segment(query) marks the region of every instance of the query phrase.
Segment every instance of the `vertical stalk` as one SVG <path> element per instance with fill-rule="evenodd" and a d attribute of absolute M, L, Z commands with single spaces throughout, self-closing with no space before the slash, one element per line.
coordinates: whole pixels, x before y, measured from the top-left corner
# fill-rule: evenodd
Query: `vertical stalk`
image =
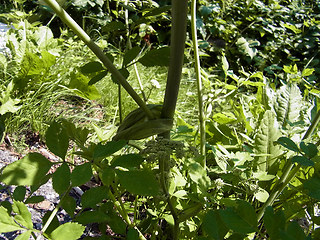
<path fill-rule="evenodd" d="M 181 78 L 182 69 L 184 57 L 184 53 L 186 34 L 188 4 L 188 0 L 172 0 L 172 19 L 171 36 L 170 55 L 170 59 L 164 102 L 161 113 L 161 118 L 173 119 L 175 111 L 177 101 Z M 174 223 L 172 239 L 175 240 L 179 239 L 179 220 L 174 207 L 172 203 L 171 198 L 167 190 L 167 182 L 169 169 L 169 165 L 170 155 L 159 160 L 159 167 L 161 178 L 161 185 L 166 197 L 170 211 L 174 219 Z M 170 139 L 170 131 L 160 135 L 165 138 Z"/>
<path fill-rule="evenodd" d="M 200 135 L 200 154 L 203 156 L 202 167 L 206 167 L 205 146 L 206 141 L 205 130 L 205 121 L 203 105 L 202 88 L 201 71 L 199 54 L 197 37 L 196 18 L 196 5 L 197 1 L 196 0 L 192 0 L 191 7 L 191 22 L 192 36 L 194 55 L 195 63 L 195 67 L 197 84 L 198 106 L 199 115 Z"/>
<path fill-rule="evenodd" d="M 174 115 L 176 106 L 180 83 L 183 63 L 184 57 L 184 53 L 186 34 L 187 16 L 188 4 L 188 0 L 172 0 L 172 21 L 171 34 L 170 57 L 170 61 L 167 79 L 166 89 L 165 93 L 164 102 L 161 115 L 162 118 L 167 118 L 172 119 Z M 170 133 L 166 133 L 166 137 L 168 137 Z"/>
<path fill-rule="evenodd" d="M 285 165 L 286 166 L 281 177 L 277 183 L 274 187 L 269 197 L 262 207 L 262 208 L 259 212 L 257 218 L 259 222 L 262 218 L 264 214 L 265 209 L 269 206 L 271 206 L 279 195 L 287 185 L 295 176 L 296 174 L 299 170 L 301 166 L 300 164 L 295 165 L 295 164 L 290 163 Z M 320 111 L 318 111 L 316 116 L 313 120 L 310 126 L 306 132 L 302 140 L 309 138 L 313 132 L 316 128 L 320 121 Z"/>
<path fill-rule="evenodd" d="M 103 52 L 85 32 L 68 14 L 55 0 L 44 0 L 53 10 L 68 27 L 73 30 L 74 33 L 87 45 L 100 60 L 108 70 L 118 81 L 139 106 L 144 110 L 149 118 L 152 119 L 153 115 L 144 102 L 127 81 L 124 77 L 117 69 L 109 59 Z"/>

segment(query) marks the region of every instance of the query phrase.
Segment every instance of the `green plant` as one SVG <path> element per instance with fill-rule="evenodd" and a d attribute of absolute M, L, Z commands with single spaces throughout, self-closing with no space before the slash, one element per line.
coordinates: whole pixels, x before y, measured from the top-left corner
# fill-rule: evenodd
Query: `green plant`
<path fill-rule="evenodd" d="M 62 118 L 51 123 L 45 134 L 46 144 L 50 151 L 60 158 L 58 162 L 51 162 L 38 153 L 30 153 L 20 160 L 9 165 L 3 169 L 0 178 L 6 185 L 19 185 L 17 192 L 11 196 L 14 200 L 13 204 L 3 204 L 0 208 L 1 219 L 0 223 L 1 231 L 24 230 L 23 237 L 42 235 L 50 239 L 77 239 L 83 234 L 85 224 L 98 223 L 102 237 L 106 237 L 106 226 L 110 227 L 116 236 L 137 239 L 260 239 L 268 237 L 272 239 L 309 239 L 317 234 L 314 224 L 303 230 L 294 220 L 305 216 L 306 210 L 313 223 L 319 219 L 312 209 L 319 200 L 319 164 L 318 149 L 319 137 L 315 131 L 318 127 L 319 111 L 315 97 L 299 89 L 315 90 L 306 79 L 312 75 L 313 70 L 306 67 L 300 73 L 297 66 L 284 66 L 282 73 L 276 74 L 283 80 L 280 87 L 276 88 L 272 79 L 261 71 L 250 73 L 245 70 L 232 72 L 233 68 L 227 55 L 221 55 L 221 67 L 223 74 L 216 74 L 200 68 L 196 27 L 196 1 L 192 1 L 192 17 L 193 47 L 198 91 L 195 95 L 199 104 L 197 117 L 202 125 L 198 128 L 179 117 L 174 119 L 183 65 L 185 49 L 188 1 L 172 0 L 172 36 L 170 49 L 162 48 L 144 50 L 136 46 L 125 51 L 120 65 L 114 61 L 111 54 L 105 54 L 66 13 L 58 4 L 51 0 L 45 1 L 96 55 L 101 63 L 93 59 L 80 67 L 80 71 L 71 76 L 78 80 L 74 87 L 81 85 L 76 92 L 83 97 L 90 95 L 89 86 L 102 83 L 102 79 L 110 73 L 113 81 L 124 88 L 139 106 L 128 114 L 120 123 L 116 134 L 102 135 L 98 127 L 94 127 L 100 141 L 91 140 L 87 127 L 78 126 Z M 142 98 L 128 81 L 129 68 L 139 63 L 146 67 L 159 66 L 169 66 L 163 104 L 147 104 L 143 88 L 139 88 Z M 33 229 L 25 204 L 43 200 L 24 193 L 25 185 L 31 185 L 31 194 L 51 177 L 54 189 L 62 197 L 55 209 L 46 220 L 41 231 Z M 94 178 L 99 185 L 86 191 L 81 198 L 81 209 L 76 212 L 76 202 L 68 194 L 71 188 L 82 185 Z M 73 222 L 60 225 L 54 218 L 60 206 L 72 217 Z M 223 0 L 223 15 L 228 13 L 227 8 L 233 5 Z M 56 169 L 54 173 L 46 174 L 53 165 Z M 124 103 L 119 93 L 118 107 Z M 240 45 L 249 46 L 244 38 Z M 163 13 L 164 8 L 154 10 Z M 78 156 L 82 160 L 78 161 L 73 156 Z M 202 80 L 205 87 L 201 90 Z"/>

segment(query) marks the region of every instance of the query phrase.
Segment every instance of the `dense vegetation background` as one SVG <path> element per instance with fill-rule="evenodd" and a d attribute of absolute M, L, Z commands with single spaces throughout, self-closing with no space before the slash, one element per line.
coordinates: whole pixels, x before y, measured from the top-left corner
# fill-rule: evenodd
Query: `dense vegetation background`
<path fill-rule="evenodd" d="M 23 212 L 25 203 L 40 201 L 32 195 L 36 188 L 52 177 L 55 190 L 62 197 L 58 207 L 63 207 L 75 222 L 67 226 L 54 222 L 44 235 L 48 238 L 62 239 L 59 231 L 73 230 L 75 240 L 82 234 L 81 224 L 97 223 L 103 239 L 111 238 L 144 239 L 178 239 L 174 232 L 178 230 L 180 239 L 319 239 L 320 218 L 317 208 L 320 197 L 320 167 L 318 149 L 320 142 L 318 123 L 319 119 L 320 69 L 320 2 L 316 0 L 253 0 L 197 1 L 196 27 L 198 36 L 196 43 L 192 42 L 192 25 L 189 11 L 181 83 L 171 140 L 158 140 L 154 137 L 141 140 L 112 141 L 120 123 L 137 108 L 130 95 L 121 88 L 117 79 L 104 68 L 90 50 L 43 1 L 18 0 L 14 1 L 5 0 L 0 7 L 0 21 L 11 26 L 6 38 L 7 49 L 0 57 L 0 107 L 1 139 L 14 146 L 17 151 L 27 153 L 30 143 L 38 141 L 60 158 L 61 162 L 49 163 L 33 152 L 21 160 L 26 165 L 36 162 L 44 169 L 41 173 L 24 173 L 33 177 L 35 182 L 12 177 L 14 172 L 25 168 L 13 164 L 4 169 L 0 178 L 5 189 L 8 185 L 20 185 L 11 202 L 1 202 L 0 212 L 9 223 L 0 222 L 8 230 L 25 230 L 25 236 L 39 234 L 29 221 L 29 215 Z M 150 105 L 154 114 L 159 113 L 158 105 L 163 103 L 168 70 L 171 29 L 171 1 L 156 1 L 68 0 L 59 2 L 79 25 L 87 32 L 125 77 L 142 99 Z M 195 57 L 195 45 L 200 51 L 203 107 L 205 122 L 205 153 L 201 152 L 198 99 Z M 68 193 L 72 187 L 81 186 L 92 179 L 100 185 L 87 190 L 82 197 L 79 210 Z M 167 191 L 162 185 L 158 160 L 167 155 L 171 158 Z M 307 226 L 299 226 L 300 219 L 307 219 Z M 46 175 L 53 164 L 57 171 Z M 10 221 L 13 215 L 21 228 Z M 106 231 L 106 225 L 113 230 Z M 206 167 L 201 163 L 206 159 Z"/>

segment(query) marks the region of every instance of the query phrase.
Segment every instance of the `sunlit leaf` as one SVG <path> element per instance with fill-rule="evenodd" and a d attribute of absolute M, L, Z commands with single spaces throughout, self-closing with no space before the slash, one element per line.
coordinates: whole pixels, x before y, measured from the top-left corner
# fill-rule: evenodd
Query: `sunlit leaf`
<path fill-rule="evenodd" d="M 6 166 L 3 171 L 0 177 L 0 181 L 1 181 L 8 185 L 36 185 L 40 183 L 43 178 L 44 178 L 51 167 L 52 163 L 45 157 L 38 153 L 29 153 L 25 157 Z"/>
<path fill-rule="evenodd" d="M 76 240 L 80 238 L 83 233 L 85 229 L 85 227 L 79 224 L 71 222 L 67 223 L 66 223 L 60 226 L 51 233 L 50 235 L 53 240 Z"/>

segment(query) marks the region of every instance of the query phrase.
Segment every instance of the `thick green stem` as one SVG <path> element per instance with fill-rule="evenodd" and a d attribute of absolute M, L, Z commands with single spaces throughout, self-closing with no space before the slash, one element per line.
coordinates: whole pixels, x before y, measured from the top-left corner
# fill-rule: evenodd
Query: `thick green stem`
<path fill-rule="evenodd" d="M 257 218 L 259 222 L 261 220 L 264 214 L 265 209 L 269 206 L 271 206 L 279 195 L 288 184 L 295 176 L 296 174 L 299 170 L 301 166 L 300 164 L 294 165 L 296 164 L 289 163 L 285 165 L 282 176 L 281 177 L 274 187 L 269 197 L 262 207 L 258 214 Z M 320 119 L 320 111 L 318 111 L 310 126 L 306 132 L 302 140 L 309 138 L 319 123 Z"/>
<path fill-rule="evenodd" d="M 196 0 L 192 0 L 191 9 L 191 21 L 192 35 L 193 45 L 195 64 L 196 76 L 197 84 L 198 106 L 199 114 L 200 136 L 200 152 L 203 157 L 202 165 L 205 169 L 206 166 L 205 147 L 206 140 L 205 131 L 205 121 L 203 105 L 202 88 L 201 71 L 199 54 L 197 37 L 196 18 L 196 5 L 197 1 Z"/>
<path fill-rule="evenodd" d="M 188 0 L 172 0 L 172 20 L 171 35 L 170 56 L 170 60 L 165 94 L 163 108 L 162 106 L 161 118 L 173 119 L 175 111 L 179 90 L 181 78 L 182 69 L 184 58 L 184 54 L 186 35 L 188 4 Z M 169 166 L 168 162 L 170 157 L 165 158 L 167 159 L 159 159 L 159 166 L 161 178 L 161 182 L 162 188 L 166 196 L 170 211 L 174 219 L 173 240 L 179 239 L 179 221 L 174 207 L 172 203 L 171 198 L 167 190 L 167 182 L 169 170 Z M 170 140 L 170 131 L 160 135 Z"/>
<path fill-rule="evenodd" d="M 186 34 L 188 4 L 188 0 L 172 0 L 172 21 L 171 34 L 170 57 L 170 61 L 167 79 L 166 89 L 165 93 L 164 102 L 161 115 L 162 118 L 172 119 L 174 116 L 176 105 L 179 89 L 184 58 L 184 54 Z"/>
<path fill-rule="evenodd" d="M 108 70 L 118 81 L 122 86 L 140 107 L 146 112 L 147 116 L 151 119 L 153 118 L 153 114 L 151 112 L 147 107 L 144 101 L 140 97 L 126 80 L 124 77 L 117 69 L 109 59 L 103 52 L 85 32 L 64 10 L 55 0 L 44 0 L 70 29 L 87 45 L 100 60 Z"/>

